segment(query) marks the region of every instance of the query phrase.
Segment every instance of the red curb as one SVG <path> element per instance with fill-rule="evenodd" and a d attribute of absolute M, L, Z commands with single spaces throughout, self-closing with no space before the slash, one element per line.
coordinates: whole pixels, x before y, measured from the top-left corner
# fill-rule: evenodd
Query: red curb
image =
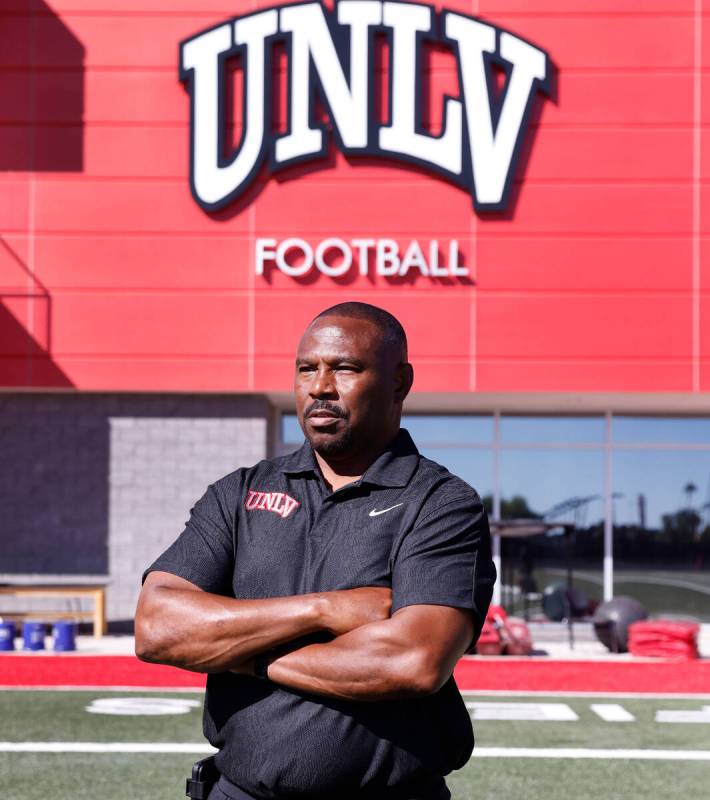
<path fill-rule="evenodd" d="M 653 693 L 710 693 L 710 660 L 641 662 L 621 662 L 521 659 L 464 659 L 456 666 L 455 677 L 461 690 L 500 691 L 542 691 Z M 103 656 L 9 654 L 0 657 L 0 686 L 107 686 L 186 687 L 203 688 L 206 676 L 166 666 L 146 664 L 129 655 Z"/>

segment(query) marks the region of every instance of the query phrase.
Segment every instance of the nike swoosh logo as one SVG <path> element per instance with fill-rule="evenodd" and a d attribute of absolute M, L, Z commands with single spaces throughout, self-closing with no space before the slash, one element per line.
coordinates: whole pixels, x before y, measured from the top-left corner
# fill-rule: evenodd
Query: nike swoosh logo
<path fill-rule="evenodd" d="M 400 506 L 404 503 L 399 503 L 383 510 L 376 510 L 374 509 L 370 511 L 369 516 L 374 517 L 383 514 Z"/>

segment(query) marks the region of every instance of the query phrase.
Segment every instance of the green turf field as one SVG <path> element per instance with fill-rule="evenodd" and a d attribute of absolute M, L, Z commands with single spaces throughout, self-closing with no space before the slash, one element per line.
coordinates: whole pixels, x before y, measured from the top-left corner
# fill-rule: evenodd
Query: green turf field
<path fill-rule="evenodd" d="M 692 761 L 692 752 L 710 752 L 710 713 L 710 699 L 646 699 L 567 697 L 501 697 L 467 696 L 467 701 L 476 704 L 474 715 L 499 715 L 500 710 L 487 704 L 506 703 L 506 715 L 532 714 L 575 717 L 566 721 L 478 719 L 474 722 L 479 753 L 464 769 L 448 778 L 453 796 L 459 800 L 570 800 L 626 800 L 646 798 L 680 798 L 694 800 L 710 796 L 710 761 Z M 5 800 L 82 800 L 136 798 L 143 800 L 166 800 L 183 797 L 184 779 L 198 754 L 153 753 L 9 752 L 7 743 L 28 743 L 30 749 L 44 742 L 109 744 L 132 742 L 162 746 L 172 743 L 202 743 L 199 707 L 192 707 L 184 714 L 164 716 L 90 714 L 86 709 L 100 699 L 158 698 L 193 701 L 201 699 L 198 693 L 117 692 L 91 691 L 0 691 L 0 796 Z M 532 748 L 538 753 L 546 748 L 568 748 L 622 750 L 680 751 L 683 760 L 604 759 L 491 757 L 490 748 Z M 593 704 L 618 704 L 636 719 L 625 722 L 606 722 L 589 708 Z M 656 713 L 693 711 L 692 722 L 656 722 Z"/>

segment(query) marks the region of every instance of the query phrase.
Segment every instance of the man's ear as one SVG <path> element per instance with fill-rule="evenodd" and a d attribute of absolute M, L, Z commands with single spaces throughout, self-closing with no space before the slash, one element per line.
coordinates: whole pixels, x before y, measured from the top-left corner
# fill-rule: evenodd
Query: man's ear
<path fill-rule="evenodd" d="M 414 376 L 413 366 L 409 363 L 401 363 L 397 367 L 395 386 L 395 401 L 400 404 L 403 403 L 413 384 Z"/>

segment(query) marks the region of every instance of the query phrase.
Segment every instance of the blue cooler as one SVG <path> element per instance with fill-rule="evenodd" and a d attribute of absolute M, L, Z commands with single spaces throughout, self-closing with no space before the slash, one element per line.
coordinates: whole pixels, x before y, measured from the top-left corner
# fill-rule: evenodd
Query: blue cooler
<path fill-rule="evenodd" d="M 54 651 L 63 652 L 76 650 L 76 623 L 71 621 L 58 621 L 53 624 L 54 647 Z"/>
<path fill-rule="evenodd" d="M 37 651 L 45 649 L 45 622 L 40 622 L 28 621 L 23 623 L 23 646 L 24 650 Z"/>
<path fill-rule="evenodd" d="M 15 626 L 13 622 L 0 622 L 0 651 L 10 651 L 14 650 Z"/>

